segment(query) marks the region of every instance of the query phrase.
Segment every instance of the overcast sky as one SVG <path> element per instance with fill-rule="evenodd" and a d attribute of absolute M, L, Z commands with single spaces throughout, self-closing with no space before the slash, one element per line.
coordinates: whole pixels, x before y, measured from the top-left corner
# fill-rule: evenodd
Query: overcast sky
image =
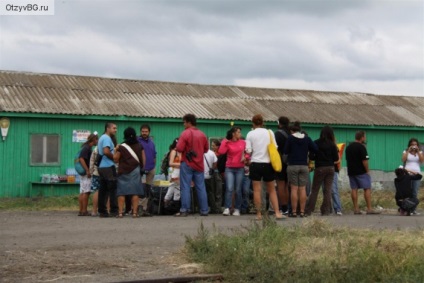
<path fill-rule="evenodd" d="M 233 85 L 295 89 L 304 89 L 382 94 L 424 96 L 424 1 L 420 0 L 308 0 L 259 0 L 121 0 L 117 1 L 55 0 L 54 16 L 0 16 L 0 69 L 9 70 L 94 76 L 207 84 Z"/>

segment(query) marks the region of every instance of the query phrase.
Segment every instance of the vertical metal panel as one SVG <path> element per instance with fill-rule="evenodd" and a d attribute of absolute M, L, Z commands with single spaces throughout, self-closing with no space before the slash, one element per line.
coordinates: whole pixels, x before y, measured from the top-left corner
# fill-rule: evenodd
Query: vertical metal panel
<path fill-rule="evenodd" d="M 100 135 L 103 133 L 106 120 L 100 120 L 75 117 L 71 119 L 51 116 L 53 118 L 10 118 L 11 123 L 6 141 L 0 141 L 0 176 L 1 180 L 0 187 L 0 197 L 29 197 L 29 181 L 40 181 L 41 174 L 56 174 L 61 175 L 66 173 L 66 168 L 73 168 L 73 159 L 82 144 L 72 142 L 72 130 L 83 130 L 98 131 Z M 424 142 L 424 131 L 416 131 L 403 128 L 387 130 L 377 127 L 373 129 L 367 129 L 367 147 L 370 157 L 370 169 L 375 170 L 391 171 L 401 164 L 400 160 L 402 151 L 406 148 L 408 140 L 413 136 Z M 60 134 L 60 164 L 55 166 L 30 166 L 30 137 L 31 133 L 52 134 Z M 167 151 L 173 139 L 179 136 L 184 129 L 181 118 L 163 121 L 159 119 L 149 123 L 157 150 L 157 169 L 159 169 L 161 158 Z M 203 120 L 198 122 L 198 127 L 209 137 L 224 137 L 230 126 L 230 121 L 220 122 Z M 115 122 L 118 127 L 117 138 L 118 142 L 122 142 L 124 129 L 129 126 L 134 127 L 137 133 L 140 133 L 140 126 L 145 123 L 142 119 L 136 121 L 129 119 L 118 119 L 111 117 L 110 121 Z M 354 141 L 355 132 L 362 127 L 357 128 L 347 127 L 335 127 L 335 133 L 337 141 L 347 143 Z M 304 129 L 313 140 L 318 139 L 321 127 L 316 125 L 306 125 Z M 242 134 L 244 138 L 251 129 L 251 123 L 247 121 L 234 121 L 234 125 L 242 127 Z M 69 188 L 58 187 L 52 195 L 60 195 L 69 194 Z M 267 127 L 276 131 L 276 125 L 268 121 Z M 344 168 L 346 163 L 344 158 L 343 164 Z"/>
<path fill-rule="evenodd" d="M 28 141 L 27 137 L 28 127 L 28 123 L 23 119 L 10 118 L 10 126 L 6 140 L 0 142 L 0 151 L 2 154 L 0 158 L 1 181 L 0 188 L 0 197 L 6 197 L 25 196 L 27 193 L 28 187 L 24 180 L 27 180 L 28 176 L 28 167 L 26 162 L 28 159 Z"/>

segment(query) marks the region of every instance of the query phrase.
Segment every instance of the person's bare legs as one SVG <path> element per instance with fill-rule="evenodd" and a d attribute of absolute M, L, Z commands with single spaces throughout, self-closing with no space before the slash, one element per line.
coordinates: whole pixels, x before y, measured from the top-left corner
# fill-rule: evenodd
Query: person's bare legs
<path fill-rule="evenodd" d="M 138 217 L 138 207 L 139 199 L 138 195 L 133 195 L 131 199 L 132 207 L 132 213 L 133 217 Z"/>
<path fill-rule="evenodd" d="M 306 190 L 306 186 L 299 186 L 297 190 L 298 194 L 298 196 L 300 204 L 300 214 L 305 213 L 305 209 L 307 197 Z"/>
<path fill-rule="evenodd" d="M 296 215 L 298 200 L 298 186 L 291 185 L 291 200 L 292 214 L 295 215 Z M 305 193 L 306 195 L 306 192 Z"/>
<path fill-rule="evenodd" d="M 277 180 L 277 189 L 279 204 L 284 207 L 286 207 L 288 204 L 289 197 L 288 186 L 286 182 L 287 181 Z"/>
<path fill-rule="evenodd" d="M 353 204 L 354 208 L 354 212 L 356 213 L 361 211 L 360 210 L 358 204 L 358 189 L 351 189 L 351 197 Z"/>
<path fill-rule="evenodd" d="M 89 197 L 90 193 L 83 193 L 82 196 L 82 211 L 84 214 L 88 214 L 88 205 Z"/>
<path fill-rule="evenodd" d="M 272 182 L 266 182 L 266 186 L 269 197 L 269 201 L 271 202 L 273 209 L 274 207 L 275 217 L 278 218 L 283 218 L 282 214 L 280 212 L 278 204 L 278 200 L 277 195 L 274 184 L 274 181 L 270 181 Z"/>
<path fill-rule="evenodd" d="M 97 214 L 98 206 L 98 190 L 94 192 L 92 199 L 93 206 L 92 209 L 92 215 L 96 215 Z"/>
<path fill-rule="evenodd" d="M 118 196 L 118 210 L 119 216 L 123 215 L 124 211 L 125 197 L 126 196 Z"/>
<path fill-rule="evenodd" d="M 78 197 L 79 207 L 79 214 L 82 214 L 83 212 L 83 193 L 80 193 Z"/>
<path fill-rule="evenodd" d="M 364 197 L 367 207 L 367 212 L 368 212 L 372 211 L 371 202 L 371 189 L 364 189 Z"/>
<path fill-rule="evenodd" d="M 254 202 L 256 210 L 257 219 L 261 219 L 262 217 L 262 200 L 261 202 L 262 192 L 261 181 L 252 181 L 253 191 L 254 198 Z"/>

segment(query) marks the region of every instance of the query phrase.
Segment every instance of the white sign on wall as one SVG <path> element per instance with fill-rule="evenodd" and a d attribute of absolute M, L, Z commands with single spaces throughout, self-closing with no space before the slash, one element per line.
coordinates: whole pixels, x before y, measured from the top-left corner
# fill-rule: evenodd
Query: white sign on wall
<path fill-rule="evenodd" d="M 72 137 L 72 142 L 81 143 L 83 143 L 87 141 L 88 137 L 91 133 L 89 130 L 73 130 Z"/>

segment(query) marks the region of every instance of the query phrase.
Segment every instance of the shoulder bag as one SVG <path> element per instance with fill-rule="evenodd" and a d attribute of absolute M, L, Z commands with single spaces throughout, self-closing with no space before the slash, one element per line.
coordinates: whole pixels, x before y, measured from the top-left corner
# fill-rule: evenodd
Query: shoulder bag
<path fill-rule="evenodd" d="M 140 164 L 141 164 L 139 159 L 131 147 L 130 148 L 127 144 L 124 143 L 120 145 L 122 146 L 127 149 L 127 150 L 136 161 Z"/>
<path fill-rule="evenodd" d="M 274 142 L 273 141 L 270 129 L 269 131 L 270 142 L 268 145 L 268 151 L 272 167 L 273 167 L 274 171 L 279 172 L 283 171 L 282 170 L 282 163 L 280 155 Z"/>

